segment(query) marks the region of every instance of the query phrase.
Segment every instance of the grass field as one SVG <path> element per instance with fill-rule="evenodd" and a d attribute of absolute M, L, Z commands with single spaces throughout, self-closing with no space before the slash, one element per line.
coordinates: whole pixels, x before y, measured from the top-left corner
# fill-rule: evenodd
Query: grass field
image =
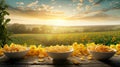
<path fill-rule="evenodd" d="M 35 45 L 33 44 L 37 45 L 42 44 L 44 46 L 52 45 L 61 44 L 66 45 L 70 45 L 75 42 L 81 43 L 85 43 L 84 44 L 93 42 L 97 43 L 101 43 L 107 45 L 120 43 L 120 31 L 111 31 L 107 32 L 93 32 L 77 33 L 61 34 L 16 34 L 12 35 L 12 39 L 14 43 L 24 44 L 25 43 L 29 45 Z"/>

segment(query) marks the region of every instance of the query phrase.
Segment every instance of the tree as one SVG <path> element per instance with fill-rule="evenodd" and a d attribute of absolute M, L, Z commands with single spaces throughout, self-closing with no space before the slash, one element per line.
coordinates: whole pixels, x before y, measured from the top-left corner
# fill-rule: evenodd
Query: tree
<path fill-rule="evenodd" d="M 15 33 L 13 34 L 22 33 L 26 33 L 27 31 L 27 29 L 25 25 L 23 24 L 14 23 L 14 24 L 8 26 L 8 29 L 9 31 Z"/>
<path fill-rule="evenodd" d="M 5 16 L 10 14 L 6 11 L 6 10 L 8 6 L 6 5 L 4 0 L 0 0 L 0 43 L 2 44 L 0 44 L 2 48 L 8 41 L 9 39 L 10 41 L 10 37 L 8 36 L 10 36 L 9 32 L 8 32 L 6 27 L 8 23 L 10 20 L 11 19 L 6 19 Z"/>
<path fill-rule="evenodd" d="M 40 32 L 38 27 L 34 27 L 33 29 L 32 27 L 32 33 L 39 33 Z"/>

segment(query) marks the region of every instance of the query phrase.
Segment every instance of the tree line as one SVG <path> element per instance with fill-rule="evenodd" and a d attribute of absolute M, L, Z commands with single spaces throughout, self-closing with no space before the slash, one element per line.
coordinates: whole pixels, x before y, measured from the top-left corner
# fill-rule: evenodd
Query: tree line
<path fill-rule="evenodd" d="M 71 27 L 57 26 L 43 25 L 36 25 L 38 26 L 34 25 L 28 25 L 15 23 L 13 24 L 8 24 L 7 29 L 8 31 L 13 33 L 16 34 L 28 34 L 26 33 L 31 34 L 29 33 L 34 34 L 42 34 L 57 33 L 73 33 L 88 32 L 96 32 L 111 31 L 120 31 L 120 27 L 116 26 L 82 26 L 76 27 L 78 26 L 74 27 L 70 26 Z"/>
<path fill-rule="evenodd" d="M 25 24 L 21 24 L 15 23 L 14 24 L 10 24 L 7 26 L 7 30 L 10 32 L 15 33 L 13 34 L 18 34 L 31 33 L 38 33 L 36 34 L 41 33 L 51 33 L 52 27 L 52 26 L 41 25 L 38 27 L 31 27 L 33 26 L 29 27 L 28 28 Z"/>

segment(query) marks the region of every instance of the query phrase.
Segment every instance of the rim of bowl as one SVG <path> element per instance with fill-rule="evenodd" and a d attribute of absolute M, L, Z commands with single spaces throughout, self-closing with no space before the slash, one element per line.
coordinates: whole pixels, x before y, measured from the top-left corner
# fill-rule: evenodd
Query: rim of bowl
<path fill-rule="evenodd" d="M 47 51 L 47 53 L 67 53 L 75 51 L 74 50 L 72 47 L 69 51 L 63 52 L 51 52 Z"/>
<path fill-rule="evenodd" d="M 100 53 L 116 53 L 117 50 L 115 50 L 108 52 L 101 52 L 93 51 L 89 50 L 89 52 L 93 52 Z"/>

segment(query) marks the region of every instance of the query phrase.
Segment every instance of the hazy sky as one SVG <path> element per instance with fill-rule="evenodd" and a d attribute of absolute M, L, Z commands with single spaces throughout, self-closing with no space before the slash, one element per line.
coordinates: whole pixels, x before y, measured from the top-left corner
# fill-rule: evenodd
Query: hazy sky
<path fill-rule="evenodd" d="M 11 23 L 31 24 L 40 24 L 57 25 L 62 25 L 66 26 L 73 25 L 71 26 L 82 25 L 114 25 L 119 24 L 120 26 L 120 0 L 6 0 L 6 3 L 10 6 L 8 10 L 10 13 Z"/>

